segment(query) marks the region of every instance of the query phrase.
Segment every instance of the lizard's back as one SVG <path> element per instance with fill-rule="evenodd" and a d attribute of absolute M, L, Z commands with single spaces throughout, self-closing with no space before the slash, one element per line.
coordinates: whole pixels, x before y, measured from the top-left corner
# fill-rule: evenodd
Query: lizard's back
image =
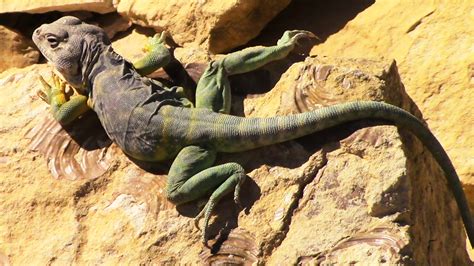
<path fill-rule="evenodd" d="M 96 63 L 97 67 L 92 70 L 91 75 L 94 81 L 89 94 L 91 106 L 98 116 L 105 130 L 111 139 L 119 145 L 127 154 L 139 159 L 156 159 L 161 137 L 161 130 L 162 118 L 158 113 L 159 109 L 164 105 L 182 106 L 182 102 L 176 92 L 177 87 L 168 88 L 159 82 L 139 75 L 134 69 L 131 64 L 118 55 L 110 48 L 101 55 Z"/>

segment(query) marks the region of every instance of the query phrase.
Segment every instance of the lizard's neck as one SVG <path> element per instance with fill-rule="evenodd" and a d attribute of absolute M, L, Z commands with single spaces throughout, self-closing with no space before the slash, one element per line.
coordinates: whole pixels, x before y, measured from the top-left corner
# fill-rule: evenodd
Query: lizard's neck
<path fill-rule="evenodd" d="M 123 69 L 127 69 L 131 68 L 131 64 L 128 62 L 121 56 L 114 51 L 110 45 L 103 45 L 99 51 L 90 54 L 85 60 L 87 62 L 84 66 L 83 73 L 83 84 L 88 88 L 93 88 L 94 83 L 97 81 L 97 76 L 105 74 L 111 78 L 116 75 L 123 76 Z"/>

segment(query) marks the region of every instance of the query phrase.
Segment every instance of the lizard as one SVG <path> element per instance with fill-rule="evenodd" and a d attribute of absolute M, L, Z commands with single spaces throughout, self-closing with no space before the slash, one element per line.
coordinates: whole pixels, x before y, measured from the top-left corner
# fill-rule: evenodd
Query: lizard
<path fill-rule="evenodd" d="M 150 39 L 146 56 L 134 64 L 130 63 L 112 49 L 110 40 L 100 27 L 88 24 L 75 17 L 65 16 L 49 24 L 43 24 L 34 31 L 32 38 L 39 50 L 63 78 L 53 75 L 53 86 L 40 78 L 44 88 L 39 94 L 50 106 L 51 112 L 55 119 L 63 125 L 71 123 L 85 112 L 91 109 L 95 112 L 109 137 L 130 157 L 145 161 L 158 161 L 173 160 L 169 170 L 166 191 L 167 199 L 176 205 L 198 200 L 210 195 L 206 203 L 195 219 L 196 226 L 203 219 L 201 242 L 207 246 L 208 239 L 207 230 L 212 211 L 223 196 L 233 192 L 235 202 L 239 205 L 240 189 L 247 175 L 242 166 L 234 162 L 215 165 L 216 154 L 245 151 L 294 139 L 328 128 L 358 120 L 383 121 L 379 124 L 390 124 L 409 131 L 417 137 L 431 153 L 443 171 L 458 206 L 470 244 L 474 245 L 474 225 L 463 188 L 453 165 L 443 147 L 425 124 L 416 117 L 403 109 L 383 102 L 371 101 L 359 101 L 337 104 L 302 113 L 268 118 L 248 118 L 230 115 L 231 90 L 228 76 L 249 72 L 273 61 L 284 58 L 294 49 L 300 39 L 315 36 L 310 32 L 298 30 L 285 31 L 275 46 L 251 47 L 225 55 L 222 59 L 211 61 L 198 82 L 193 101 L 189 100 L 183 88 L 165 86 L 159 82 L 143 76 L 164 65 L 170 60 L 162 36 Z M 66 83 L 75 89 L 74 95 L 68 95 L 65 91 Z"/>

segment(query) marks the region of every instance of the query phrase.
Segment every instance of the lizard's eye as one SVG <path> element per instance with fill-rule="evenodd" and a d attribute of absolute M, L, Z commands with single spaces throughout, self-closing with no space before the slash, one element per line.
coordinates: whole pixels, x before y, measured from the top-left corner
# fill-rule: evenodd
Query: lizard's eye
<path fill-rule="evenodd" d="M 46 39 L 50 45 L 51 48 L 55 48 L 59 45 L 59 41 L 58 40 L 55 36 L 51 35 L 50 35 L 46 37 Z"/>

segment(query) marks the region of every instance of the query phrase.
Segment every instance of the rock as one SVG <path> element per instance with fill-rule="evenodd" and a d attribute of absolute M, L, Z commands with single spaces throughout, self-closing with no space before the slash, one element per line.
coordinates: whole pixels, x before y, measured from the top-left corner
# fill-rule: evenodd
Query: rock
<path fill-rule="evenodd" d="M 44 13 L 52 11 L 59 11 L 63 12 L 83 10 L 86 11 L 91 11 L 99 13 L 107 13 L 115 11 L 112 0 L 68 0 L 58 1 L 46 0 L 40 1 L 30 0 L 20 1 L 0 0 L 0 13 L 20 12 L 31 13 Z"/>
<path fill-rule="evenodd" d="M 167 40 L 167 45 L 170 49 L 171 53 L 175 59 L 168 65 L 174 73 L 184 71 L 196 82 L 202 74 L 207 66 L 207 62 L 208 62 L 223 55 L 212 55 L 207 51 L 198 46 L 176 47 L 173 46 L 172 40 Z M 148 41 L 148 39 L 156 34 L 158 34 L 151 29 L 138 26 L 135 26 L 131 29 L 130 29 L 119 37 L 113 40 L 112 45 L 115 51 L 121 55 L 130 62 L 134 62 L 145 56 L 145 51 L 141 50 Z M 167 73 L 162 68 L 149 75 L 149 77 L 170 79 Z M 177 82 L 182 82 L 186 79 L 182 75 L 178 74 L 177 77 L 182 79 Z M 130 49 L 130 47 L 135 47 L 135 49 Z M 178 85 L 183 86 L 183 84 Z"/>
<path fill-rule="evenodd" d="M 177 43 L 181 45 L 198 44 L 202 46 L 213 53 L 220 53 L 244 44 L 256 36 L 271 19 L 289 4 L 289 0 L 272 1 L 268 0 L 252 1 L 248 0 L 242 1 L 222 1 L 218 0 L 206 1 L 176 1 L 172 3 L 163 0 L 150 2 L 141 0 L 121 0 L 116 7 L 120 14 L 129 18 L 135 23 L 147 27 L 152 27 L 159 32 L 166 30 L 170 32 Z"/>
<path fill-rule="evenodd" d="M 31 40 L 24 37 L 20 34 L 6 27 L 0 25 L 0 43 L 2 43 L 2 49 L 0 49 L 0 58 L 3 58 L 0 62 L 0 72 L 1 72 L 9 68 L 17 67 L 21 68 L 38 62 L 39 56 L 39 51 L 35 47 Z"/>
<path fill-rule="evenodd" d="M 104 15 L 96 16 L 95 20 L 96 24 L 102 28 L 106 32 L 108 37 L 112 40 L 116 35 L 116 34 L 127 31 L 132 25 L 132 23 L 125 18 L 121 16 L 116 13 L 111 13 Z"/>
<path fill-rule="evenodd" d="M 10 266 L 11 264 L 7 256 L 0 252 L 0 265 L 5 266 Z"/>
<path fill-rule="evenodd" d="M 399 133 L 396 128 L 388 126 L 361 128 L 355 124 L 346 125 L 297 140 L 244 153 L 221 156 L 220 161 L 238 161 L 245 167 L 250 177 L 242 189 L 243 212 L 238 210 L 230 197 L 225 197 L 217 207 L 210 226 L 211 244 L 218 243 L 212 252 L 200 243 L 200 232 L 194 227 L 192 218 L 199 212 L 195 203 L 176 208 L 167 201 L 164 194 L 166 167 L 130 161 L 114 144 L 91 148 L 78 139 L 81 149 L 67 152 L 68 145 L 54 145 L 50 153 L 31 150 L 32 140 L 24 136 L 49 116 L 47 106 L 34 94 L 40 85 L 37 81 L 38 73 L 48 77 L 50 69 L 44 65 L 36 65 L 20 70 L 11 70 L 0 74 L 0 85 L 4 95 L 0 100 L 0 137 L 2 144 L 0 148 L 0 212 L 7 215 L 0 216 L 0 250 L 12 265 L 21 265 L 34 261 L 39 264 L 196 264 L 204 261 L 210 263 L 266 263 L 270 264 L 325 263 L 398 264 L 402 263 L 452 265 L 464 265 L 468 263 L 462 226 L 455 203 L 435 162 L 416 139 L 406 132 Z M 395 63 L 366 60 L 342 60 L 326 58 L 309 58 L 292 66 L 273 90 L 262 96 L 245 100 L 243 109 L 248 116 L 267 116 L 299 112 L 339 102 L 360 99 L 382 100 L 401 106 L 420 117 L 418 109 L 405 94 Z M 77 160 L 99 148 L 106 157 L 106 171 L 99 177 L 68 179 L 53 179 L 50 170 L 60 169 L 65 176 L 74 156 Z M 57 158 L 70 158 L 57 168 L 46 165 L 53 153 L 58 153 Z M 46 133 L 42 141 L 66 136 L 60 130 Z"/>
<path fill-rule="evenodd" d="M 35 29 L 43 24 L 52 22 L 63 16 L 69 15 L 74 16 L 79 18 L 87 23 L 99 26 L 106 32 L 109 38 L 114 38 L 117 34 L 125 31 L 131 27 L 132 23 L 118 14 L 117 13 L 99 14 L 101 15 L 85 11 L 77 11 L 75 12 L 62 13 L 56 12 L 50 12 L 46 14 L 9 13 L 4 14 L 0 14 L 0 20 L 3 25 L 2 28 L 6 27 L 8 31 L 13 31 L 15 36 L 18 35 L 22 35 L 16 38 L 21 39 L 21 43 L 27 43 L 23 45 L 27 45 L 33 47 L 36 54 L 40 54 L 31 40 L 31 37 Z M 18 40 L 16 41 L 8 40 L 5 46 L 18 45 Z M 26 47 L 21 50 L 18 48 L 23 54 L 29 51 Z M 35 61 L 28 64 L 24 64 L 19 67 L 23 67 L 37 62 L 37 59 Z M 36 55 L 36 58 L 40 57 Z"/>
<path fill-rule="evenodd" d="M 143 57 L 145 53 L 142 49 L 147 42 L 148 38 L 152 37 L 156 34 L 160 34 L 149 28 L 145 28 L 140 26 L 134 26 L 119 37 L 115 38 L 112 43 L 114 50 L 128 60 L 128 61 L 133 62 Z M 202 63 L 206 65 L 209 61 L 223 55 L 213 55 L 197 45 L 191 45 L 184 47 L 174 47 L 172 42 L 169 38 L 166 45 L 172 50 L 175 57 L 183 64 Z M 130 49 L 130 47 L 134 47 L 134 49 Z"/>
<path fill-rule="evenodd" d="M 127 31 L 121 36 L 113 40 L 112 45 L 115 51 L 121 55 L 126 59 L 131 62 L 137 61 L 138 60 L 145 55 L 145 52 L 142 50 L 148 40 L 148 38 L 154 36 L 155 32 L 153 30 L 140 27 L 133 27 Z"/>
<path fill-rule="evenodd" d="M 472 109 L 474 82 L 474 45 L 474 37 L 471 24 L 466 21 L 473 21 L 474 2 L 470 1 L 455 2 L 449 1 L 439 2 L 407 1 L 402 4 L 388 0 L 381 0 L 376 2 L 361 13 L 323 43 L 313 48 L 312 54 L 356 58 L 396 58 L 402 79 L 408 93 L 414 100 L 422 111 L 429 126 L 444 146 L 453 162 L 463 182 L 472 206 L 474 202 L 474 160 L 470 159 L 474 153 L 474 131 L 472 126 L 474 122 L 474 113 Z"/>

